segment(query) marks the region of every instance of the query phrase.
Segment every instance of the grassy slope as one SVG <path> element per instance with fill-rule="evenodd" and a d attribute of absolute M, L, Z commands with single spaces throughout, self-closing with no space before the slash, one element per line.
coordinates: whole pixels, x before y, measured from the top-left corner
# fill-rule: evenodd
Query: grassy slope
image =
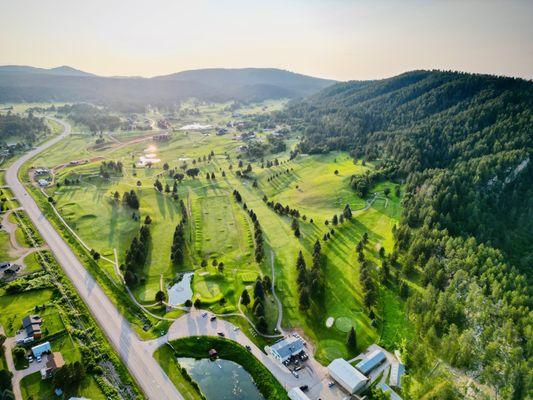
<path fill-rule="evenodd" d="M 349 203 L 354 211 L 364 206 L 364 201 L 356 197 L 348 187 L 350 174 L 363 172 L 365 167 L 354 165 L 346 153 L 304 157 L 264 171 L 255 162 L 253 175 L 258 179 L 260 189 L 252 189 L 250 182 L 237 179 L 228 169 L 225 153 L 231 155 L 234 168 L 237 143 L 228 137 L 206 136 L 196 132 L 176 132 L 170 142 L 157 144 L 157 156 L 177 168 L 184 159 L 198 158 L 214 150 L 217 156 L 213 162 L 197 164 L 202 171 L 198 180 L 185 180 L 179 187 L 179 194 L 192 209 L 194 230 L 190 231 L 194 245 L 185 269 L 197 268 L 201 258 L 215 256 L 227 265 L 222 275 L 211 268 L 195 277 L 194 286 L 203 300 L 217 301 L 223 294 L 231 304 L 223 308 L 214 305 L 216 311 L 231 310 L 242 288 L 249 284 L 241 279 L 240 274 L 270 273 L 269 250 L 274 249 L 279 294 L 284 304 L 284 326 L 302 327 L 316 344 L 319 359 L 325 362 L 338 355 L 349 356 L 345 343 L 346 319 L 358 329 L 359 348 L 363 347 L 382 336 L 382 342 L 393 345 L 397 338 L 405 334 L 406 323 L 403 319 L 402 303 L 392 291 L 384 289 L 378 320 L 387 315 L 385 323 L 373 329 L 361 305 L 362 292 L 358 280 L 358 264 L 355 258 L 355 245 L 365 231 L 371 237 L 366 252 L 369 259 L 376 259 L 379 245 L 390 251 L 392 247 L 391 227 L 400 216 L 399 200 L 393 194 L 385 207 L 385 200 L 377 200 L 368 211 L 354 212 L 354 220 L 337 229 L 340 235 L 322 247 L 327 260 L 326 275 L 328 290 L 324 304 L 314 306 L 308 316 L 302 316 L 297 307 L 295 258 L 299 249 L 303 250 L 309 265 L 311 245 L 327 231 L 322 221 L 341 211 L 345 203 Z M 152 187 L 155 174 L 162 172 L 161 165 L 148 169 L 131 169 L 132 153 L 137 157 L 150 143 L 140 143 L 116 149 L 97 150 L 91 147 L 94 139 L 78 135 L 64 141 L 61 152 L 55 150 L 42 155 L 38 165 L 51 166 L 74 159 L 102 156 L 110 160 L 123 160 L 126 176 L 106 182 L 90 176 L 97 173 L 99 162 L 64 170 L 59 173 L 59 178 L 83 174 L 81 187 L 71 186 L 53 190 L 60 209 L 70 223 L 90 245 L 105 255 L 111 255 L 114 247 L 122 258 L 139 222 L 131 221 L 131 211 L 113 205 L 109 199 L 111 192 L 133 189 L 137 180 L 141 180 L 141 215 L 150 214 L 153 220 L 152 233 L 154 246 L 146 272 L 147 282 L 135 290 L 138 297 L 149 302 L 158 288 L 161 273 L 167 282 L 177 271 L 169 262 L 170 241 L 176 224 L 180 219 L 179 207 L 167 195 L 156 193 Z M 254 209 L 262 225 L 266 242 L 266 261 L 259 267 L 248 257 L 251 231 L 248 216 L 231 200 L 231 192 L 236 187 L 250 207 Z M 297 239 L 292 235 L 289 218 L 278 216 L 262 202 L 263 193 L 269 198 L 297 208 L 316 223 L 301 222 L 302 238 Z M 325 329 L 324 322 L 330 316 L 341 318 L 341 329 Z M 287 168 L 294 170 L 267 182 L 269 175 Z M 218 179 L 214 182 L 204 179 L 207 171 L 216 173 Z M 235 225 L 235 232 L 225 226 L 228 220 Z M 220 177 L 220 168 L 227 172 L 227 178 Z M 227 250 L 220 259 L 220 246 Z M 286 154 L 280 154 L 280 160 L 287 160 Z"/>
<path fill-rule="evenodd" d="M 187 399 L 195 400 L 201 398 L 199 394 L 183 376 L 180 371 L 174 354 L 170 348 L 166 346 L 160 348 L 154 353 L 154 357 L 161 366 L 170 379 L 182 395 Z"/>

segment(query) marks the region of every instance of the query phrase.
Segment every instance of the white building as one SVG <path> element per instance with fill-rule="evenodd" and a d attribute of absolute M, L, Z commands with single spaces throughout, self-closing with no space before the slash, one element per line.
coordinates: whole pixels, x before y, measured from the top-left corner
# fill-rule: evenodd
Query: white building
<path fill-rule="evenodd" d="M 365 386 L 369 379 L 356 369 L 345 360 L 341 358 L 339 358 L 332 361 L 327 367 L 330 375 L 340 385 L 351 394 L 353 394 Z"/>
<path fill-rule="evenodd" d="M 294 387 L 288 392 L 288 396 L 290 400 L 310 400 L 308 396 L 298 387 Z"/>
<path fill-rule="evenodd" d="M 39 179 L 38 182 L 39 186 L 43 187 L 48 186 L 48 182 L 49 183 L 46 179 Z"/>
<path fill-rule="evenodd" d="M 283 362 L 295 355 L 301 353 L 304 349 L 303 341 L 299 338 L 293 336 L 289 336 L 269 347 L 269 350 L 273 357 L 277 359 L 278 361 Z"/>
<path fill-rule="evenodd" d="M 405 367 L 403 364 L 399 363 L 393 363 L 391 367 L 390 380 L 389 379 L 390 386 L 400 388 L 401 386 L 401 378 L 405 372 Z"/>

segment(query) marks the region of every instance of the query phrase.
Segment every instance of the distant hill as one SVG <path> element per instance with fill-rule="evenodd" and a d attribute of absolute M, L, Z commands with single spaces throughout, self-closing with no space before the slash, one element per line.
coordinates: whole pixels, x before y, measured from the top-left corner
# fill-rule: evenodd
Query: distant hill
<path fill-rule="evenodd" d="M 47 69 L 28 66 L 8 65 L 6 66 L 0 66 L 0 74 L 6 73 L 33 74 L 55 75 L 66 76 L 97 76 L 68 66 L 63 66 Z"/>
<path fill-rule="evenodd" d="M 101 77 L 66 66 L 48 69 L 25 66 L 0 66 L 0 102 L 63 101 L 85 101 L 101 103 L 169 104 L 193 97 L 203 100 L 216 101 L 236 100 L 246 102 L 280 98 L 296 98 L 310 95 L 334 83 L 334 81 L 307 76 L 277 69 L 257 68 L 233 69 L 204 69 L 180 72 L 175 74 L 151 78 L 129 77 Z"/>

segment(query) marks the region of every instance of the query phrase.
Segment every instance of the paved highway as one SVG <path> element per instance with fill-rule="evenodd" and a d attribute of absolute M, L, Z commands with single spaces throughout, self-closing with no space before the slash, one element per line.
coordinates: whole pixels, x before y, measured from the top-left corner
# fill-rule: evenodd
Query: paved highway
<path fill-rule="evenodd" d="M 61 266 L 73 284 L 124 363 L 144 393 L 149 399 L 166 400 L 184 399 L 168 377 L 153 358 L 148 347 L 141 341 L 128 322 L 109 299 L 95 280 L 87 271 L 67 244 L 42 213 L 38 206 L 19 180 L 17 175 L 20 167 L 27 161 L 38 154 L 61 140 L 70 133 L 70 126 L 62 121 L 53 119 L 63 125 L 64 130 L 62 134 L 34 149 L 17 160 L 7 169 L 5 177 L 7 183 L 53 253 Z"/>

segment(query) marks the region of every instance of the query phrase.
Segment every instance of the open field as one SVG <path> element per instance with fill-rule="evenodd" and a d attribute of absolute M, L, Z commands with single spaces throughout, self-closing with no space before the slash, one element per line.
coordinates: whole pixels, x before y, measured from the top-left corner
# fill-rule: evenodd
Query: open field
<path fill-rule="evenodd" d="M 50 304 L 53 295 L 53 291 L 46 289 L 34 290 L 27 292 L 12 294 L 7 294 L 3 291 L 0 291 L 0 308 L 2 309 L 2 313 L 0 313 L 0 322 L 9 336 L 14 335 L 17 330 L 21 327 L 22 323 L 21 321 L 23 317 L 31 313 L 34 313 L 35 306 L 41 306 L 46 304 Z"/>
<path fill-rule="evenodd" d="M 24 400 L 32 399 L 33 400 L 47 400 L 51 398 L 58 398 L 54 393 L 54 386 L 50 380 L 42 380 L 39 371 L 22 379 L 21 384 L 21 391 Z M 105 399 L 95 380 L 91 376 L 87 376 L 81 383 L 77 390 L 71 390 L 64 393 L 62 398 L 68 399 L 74 396 L 87 398 L 93 400 Z"/>
<path fill-rule="evenodd" d="M 265 161 L 279 159 L 279 165 L 265 168 L 260 160 L 251 161 L 252 172 L 246 180 L 236 175 L 238 161 L 242 156 L 238 149 L 242 142 L 232 139 L 233 135 L 216 136 L 212 130 L 205 133 L 190 131 L 173 132 L 168 142 L 151 141 L 151 132 L 113 134 L 116 141 L 108 140 L 104 146 L 95 146 L 94 137 L 85 134 L 73 135 L 32 162 L 34 166 L 55 168 L 55 182 L 62 184 L 45 189 L 53 198 L 61 215 L 87 245 L 112 260 L 116 248 L 119 264 L 146 215 L 151 217 L 150 231 L 152 237 L 146 264 L 140 274 L 141 282 L 132 288 L 137 299 L 147 304 L 153 303 L 157 291 L 168 286 L 181 271 L 196 270 L 192 285 L 195 299 L 200 299 L 203 307 L 219 313 L 237 312 L 237 303 L 244 287 L 252 294 L 256 276 L 271 275 L 270 253 L 274 255 L 276 290 L 283 304 L 283 327 L 296 329 L 304 333 L 315 346 L 317 359 L 325 363 L 338 356 L 349 357 L 375 341 L 393 348 L 403 336 L 410 335 L 410 323 L 404 319 L 403 302 L 392 290 L 380 286 L 380 300 L 374 310 L 377 319 L 373 325 L 363 304 L 363 291 L 359 282 L 359 264 L 355 247 L 365 232 L 370 237 L 364 251 L 367 259 L 380 266 L 379 248 L 383 247 L 388 255 L 393 248 L 392 227 L 400 220 L 400 200 L 392 190 L 387 198 L 382 193 L 385 186 L 394 189 L 394 183 L 380 182 L 365 199 L 358 198 L 349 185 L 351 176 L 374 168 L 372 164 L 355 163 L 347 153 L 337 152 L 321 155 L 300 155 L 289 161 L 288 151 L 265 156 Z M 317 239 L 321 241 L 326 285 L 324 299 L 313 299 L 311 309 L 303 314 L 298 307 L 296 256 L 301 249 L 310 269 L 313 245 Z M 177 197 L 184 202 L 188 219 L 186 226 L 187 252 L 184 266 L 172 266 L 170 252 L 174 230 L 182 217 L 182 209 L 170 193 L 158 192 L 153 185 L 156 178 L 172 189 L 175 180 L 162 168 L 165 163 L 178 173 L 184 163 L 201 171 L 196 179 L 187 177 L 177 185 Z M 258 264 L 254 259 L 253 223 L 245 209 L 232 198 L 234 188 L 240 192 L 248 209 L 254 209 L 263 231 L 265 260 Z M 296 208 L 305 219 L 299 218 L 301 237 L 296 239 L 291 228 L 291 217 L 279 215 L 263 201 L 264 196 L 270 201 Z M 134 189 L 140 201 L 139 212 L 113 200 L 112 195 L 116 190 L 120 195 Z M 99 174 L 101 160 L 123 162 L 123 172 L 104 179 Z M 221 109 L 214 106 L 204 117 L 193 121 L 215 123 L 230 119 Z M 354 218 L 337 226 L 325 225 L 335 214 L 340 215 L 346 204 L 350 205 Z M 278 310 L 272 300 L 267 296 L 266 315 L 269 333 L 274 329 Z M 160 160 L 150 168 L 136 168 L 133 164 L 146 152 L 151 152 Z M 358 349 L 350 350 L 345 345 L 347 331 L 353 326 L 357 329 Z M 115 274 L 112 264 L 101 260 L 98 265 L 111 276 Z M 336 320 L 331 328 L 326 328 L 325 322 L 330 316 Z M 225 263 L 222 271 L 211 264 L 213 260 Z M 335 232 L 326 243 L 322 237 L 333 228 Z M 82 165 L 68 165 L 72 160 L 89 160 Z M 215 179 L 206 179 L 206 173 L 215 174 Z M 65 186 L 65 179 L 76 182 Z M 207 267 L 201 267 L 202 260 L 207 261 Z M 290 137 L 287 144 L 296 143 Z M 131 218 L 136 212 L 141 218 Z M 214 156 L 203 161 L 212 152 Z M 250 162 L 244 158 L 244 167 Z"/>

